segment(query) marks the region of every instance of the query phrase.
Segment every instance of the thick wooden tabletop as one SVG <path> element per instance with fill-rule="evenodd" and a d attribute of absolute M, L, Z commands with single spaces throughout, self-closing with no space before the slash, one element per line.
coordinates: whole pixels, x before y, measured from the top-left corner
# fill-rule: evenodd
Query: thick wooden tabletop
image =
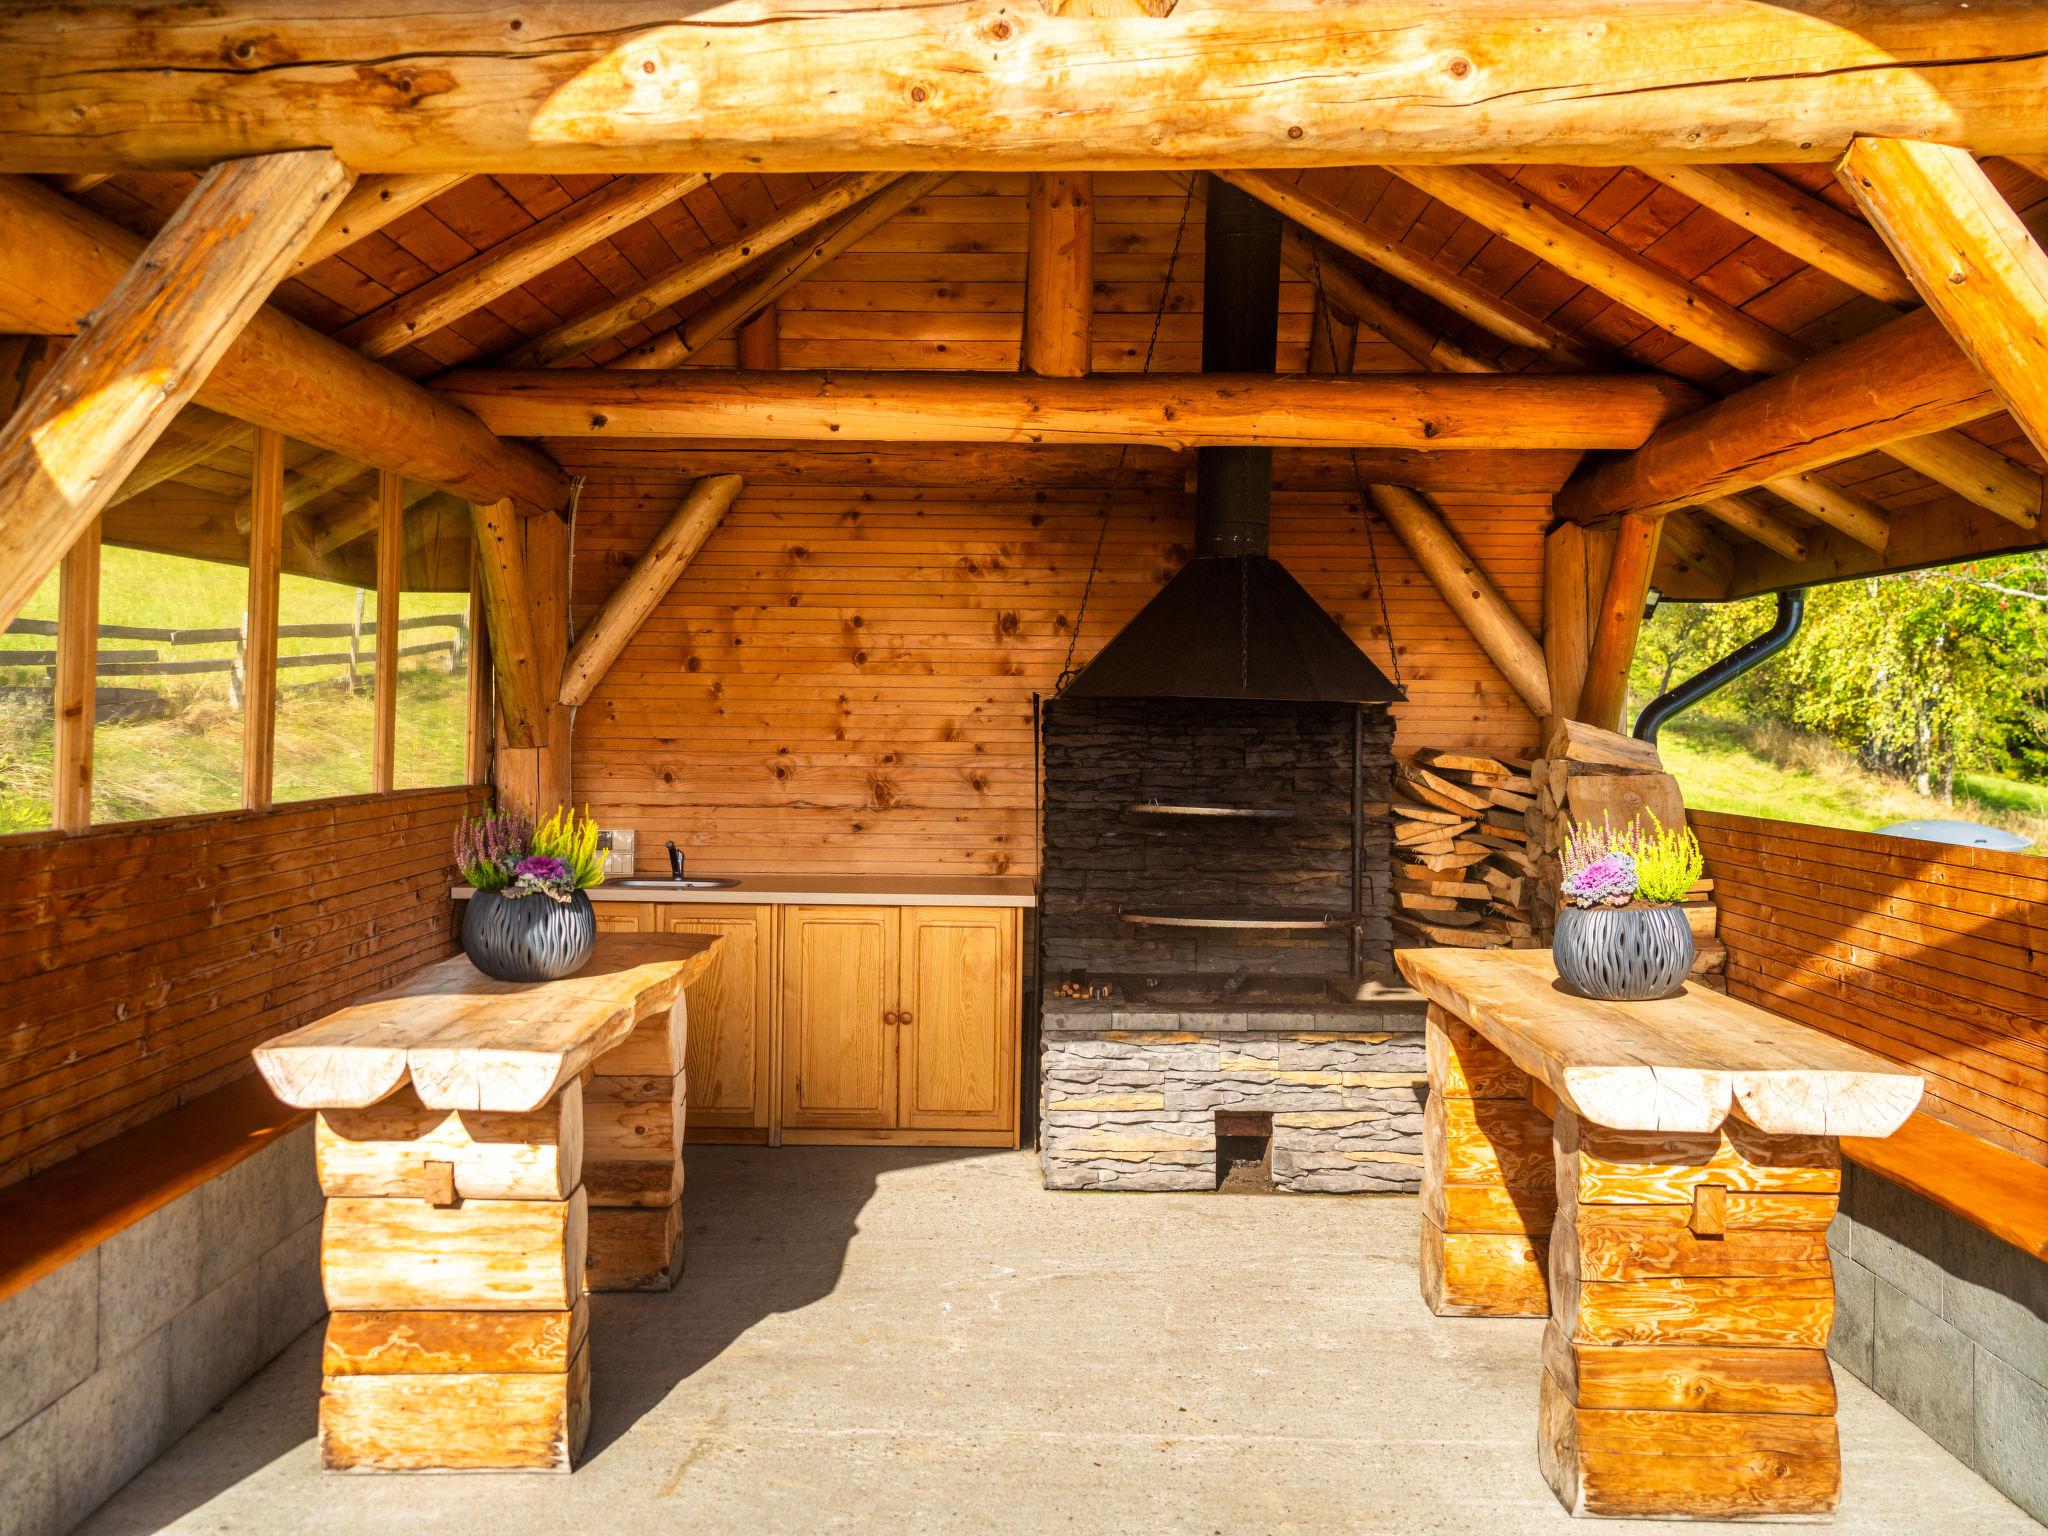
<path fill-rule="evenodd" d="M 397 987 L 268 1042 L 254 1052 L 260 1070 L 281 1101 L 302 1108 L 362 1107 L 379 1102 L 410 1080 L 423 1103 L 431 1108 L 527 1112 L 544 1105 L 570 1077 L 627 1037 L 638 1020 L 667 1007 L 708 967 L 717 936 L 600 934 L 591 960 L 575 976 L 544 983 L 506 983 L 487 978 L 461 955 L 419 970 Z"/>
<path fill-rule="evenodd" d="M 1577 1112 L 1595 1123 L 1619 1129 L 1678 1132 L 1715 1130 L 1731 1112 L 1766 1132 L 1886 1137 L 1907 1121 L 1925 1086 L 1918 1075 L 1859 1047 L 1692 983 L 1677 997 L 1637 1003 L 1600 1002 L 1577 996 L 1560 982 L 1549 950 L 1400 950 L 1395 957 L 1404 977 L 1429 1000 L 1468 1023 Z"/>

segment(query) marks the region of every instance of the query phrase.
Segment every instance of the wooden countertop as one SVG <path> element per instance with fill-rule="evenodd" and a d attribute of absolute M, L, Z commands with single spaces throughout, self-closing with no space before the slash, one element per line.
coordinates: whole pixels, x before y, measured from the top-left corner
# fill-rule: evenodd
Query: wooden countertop
<path fill-rule="evenodd" d="M 629 1035 L 638 1020 L 669 1006 L 707 967 L 720 938 L 701 935 L 600 935 L 592 958 L 575 976 L 544 983 L 505 983 L 486 977 L 461 954 L 422 969 L 397 987 L 268 1042 L 254 1051 L 256 1063 L 279 1100 L 300 1108 L 362 1107 L 378 1103 L 411 1079 L 422 1104 L 435 1109 L 529 1112 L 546 1103 L 564 1082 Z"/>
<path fill-rule="evenodd" d="M 680 890 L 658 887 L 628 887 L 609 882 L 587 892 L 594 902 L 648 902 L 744 905 L 920 905 L 1029 908 L 1036 905 L 1035 883 L 1027 877 L 801 876 L 750 873 L 713 867 L 702 874 L 736 879 L 737 886 L 716 890 Z M 452 887 L 457 899 L 467 899 L 471 890 L 463 884 Z"/>
<path fill-rule="evenodd" d="M 1696 1133 L 1718 1128 L 1731 1112 L 1763 1131 L 1782 1134 L 1888 1136 L 1906 1122 L 1925 1086 L 1921 1077 L 1867 1050 L 1692 983 L 1677 997 L 1647 1002 L 1596 1002 L 1563 989 L 1549 950 L 1397 950 L 1397 966 L 1420 993 L 1469 1024 L 1585 1118 L 1613 1129 Z"/>

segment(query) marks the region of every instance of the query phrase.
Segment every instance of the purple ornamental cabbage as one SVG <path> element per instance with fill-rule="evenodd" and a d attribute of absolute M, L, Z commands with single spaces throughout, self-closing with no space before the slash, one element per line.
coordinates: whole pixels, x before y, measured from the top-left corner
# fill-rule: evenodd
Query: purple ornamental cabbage
<path fill-rule="evenodd" d="M 533 855 L 522 859 L 514 866 L 513 873 L 517 876 L 550 882 L 567 880 L 569 873 L 566 863 L 559 858 L 541 855 Z"/>
<path fill-rule="evenodd" d="M 1563 885 L 1564 894 L 1576 905 L 1584 907 L 1625 905 L 1635 897 L 1638 887 L 1638 875 L 1634 859 L 1626 852 L 1611 852 L 1569 875 Z"/>

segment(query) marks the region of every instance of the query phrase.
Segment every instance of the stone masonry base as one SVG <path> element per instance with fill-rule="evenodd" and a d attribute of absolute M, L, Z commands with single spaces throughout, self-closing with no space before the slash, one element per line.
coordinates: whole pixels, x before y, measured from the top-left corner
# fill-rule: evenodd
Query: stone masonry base
<path fill-rule="evenodd" d="M 1090 1035 L 1048 1034 L 1042 1063 L 1041 1161 L 1048 1189 L 1195 1191 L 1215 1189 L 1217 1176 L 1217 1110 L 1272 1113 L 1272 1181 L 1284 1191 L 1326 1193 L 1414 1192 L 1420 1185 L 1425 1064 L 1420 1033 L 1228 1034 L 1110 1032 Z"/>

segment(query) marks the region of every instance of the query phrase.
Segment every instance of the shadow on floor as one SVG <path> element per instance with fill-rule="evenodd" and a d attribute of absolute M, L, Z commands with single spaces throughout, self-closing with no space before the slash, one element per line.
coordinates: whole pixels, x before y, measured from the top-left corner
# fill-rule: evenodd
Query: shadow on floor
<path fill-rule="evenodd" d="M 684 1271 L 675 1291 L 664 1295 L 603 1295 L 592 1297 L 593 1421 L 583 1460 L 586 1464 L 601 1455 L 680 1384 L 766 1318 L 803 1309 L 834 1292 L 848 1251 L 879 1179 L 895 1171 L 926 1167 L 985 1153 L 956 1149 L 700 1147 L 686 1152 Z M 775 1159 L 774 1178 L 762 1178 L 758 1166 L 763 1159 Z M 761 1199 L 763 1186 L 782 1192 L 776 1200 Z"/>

